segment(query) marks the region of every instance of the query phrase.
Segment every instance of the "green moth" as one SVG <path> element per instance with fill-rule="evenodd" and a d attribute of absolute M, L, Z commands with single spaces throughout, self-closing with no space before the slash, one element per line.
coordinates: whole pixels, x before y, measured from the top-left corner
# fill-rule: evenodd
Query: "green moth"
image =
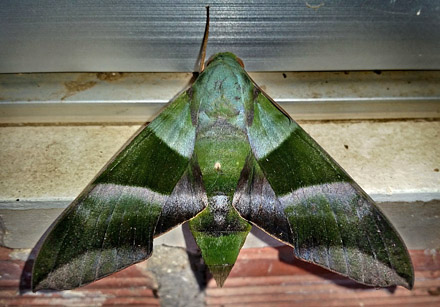
<path fill-rule="evenodd" d="M 32 289 L 70 289 L 87 284 L 151 257 L 154 238 L 187 221 L 205 262 L 219 285 L 223 285 L 252 226 L 257 226 L 275 238 L 293 247 L 294 256 L 343 275 L 363 284 L 379 287 L 399 285 L 412 289 L 414 277 L 411 260 L 402 239 L 371 199 L 353 180 L 305 131 L 283 111 L 253 82 L 244 69 L 241 60 L 231 53 L 221 53 L 212 57 L 195 82 L 168 105 L 156 119 L 139 131 L 123 149 L 116 155 L 51 227 L 44 238 L 34 263 L 32 275 Z"/>

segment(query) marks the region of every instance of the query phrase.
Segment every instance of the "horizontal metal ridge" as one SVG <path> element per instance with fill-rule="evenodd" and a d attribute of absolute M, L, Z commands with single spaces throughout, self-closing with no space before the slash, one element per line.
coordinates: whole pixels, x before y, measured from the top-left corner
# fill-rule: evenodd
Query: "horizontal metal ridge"
<path fill-rule="evenodd" d="M 188 86 L 192 77 L 190 73 L 42 73 L 38 74 L 0 74 L 0 124 L 65 123 L 140 123 L 152 120 L 165 104 Z M 363 72 L 321 72 L 249 73 L 255 82 L 296 119 L 302 120 L 420 118 L 438 118 L 440 114 L 440 71 L 367 71 Z"/>

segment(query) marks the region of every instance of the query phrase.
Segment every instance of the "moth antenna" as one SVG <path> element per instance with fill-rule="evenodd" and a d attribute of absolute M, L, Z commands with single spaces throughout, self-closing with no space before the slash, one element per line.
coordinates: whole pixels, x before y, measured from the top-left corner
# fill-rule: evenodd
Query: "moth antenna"
<path fill-rule="evenodd" d="M 203 40 L 201 51 L 200 61 L 200 65 L 199 72 L 202 73 L 205 67 L 205 61 L 206 51 L 209 33 L 209 6 L 206 6 L 206 22 Z"/>

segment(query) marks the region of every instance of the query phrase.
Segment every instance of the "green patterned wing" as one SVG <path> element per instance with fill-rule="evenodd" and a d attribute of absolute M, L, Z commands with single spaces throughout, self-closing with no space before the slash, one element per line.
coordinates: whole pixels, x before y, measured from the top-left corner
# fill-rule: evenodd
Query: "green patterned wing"
<path fill-rule="evenodd" d="M 44 289 L 71 289 L 87 284 L 149 257 L 152 252 L 153 238 L 193 217 L 207 206 L 207 197 L 202 185 L 200 169 L 195 161 L 191 160 L 195 139 L 195 128 L 191 120 L 190 101 L 189 95 L 185 91 L 167 107 L 152 123 L 141 130 L 115 157 L 71 205 L 63 213 L 49 229 L 40 241 L 41 245 L 33 266 L 32 286 L 33 291 Z"/>
<path fill-rule="evenodd" d="M 295 256 L 346 276 L 363 284 L 381 287 L 396 285 L 412 288 L 414 278 L 412 264 L 406 248 L 401 238 L 391 224 L 370 198 L 326 152 L 298 125 L 279 110 L 270 99 L 262 93 L 257 93 L 251 110 L 252 117 L 248 122 L 247 132 L 252 151 L 242 172 L 233 203 L 240 215 L 276 238 L 294 247 Z"/>

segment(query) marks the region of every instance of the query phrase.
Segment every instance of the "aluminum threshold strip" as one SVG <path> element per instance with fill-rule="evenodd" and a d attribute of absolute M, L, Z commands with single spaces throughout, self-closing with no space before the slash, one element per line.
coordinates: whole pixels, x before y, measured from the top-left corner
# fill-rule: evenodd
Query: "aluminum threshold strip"
<path fill-rule="evenodd" d="M 166 103 L 186 88 L 190 82 L 192 74 L 187 73 L 45 73 L 43 74 L 0 74 L 0 124 L 83 123 L 140 123 L 152 120 Z M 440 71 L 392 71 L 376 72 L 368 71 L 364 72 L 320 72 L 254 73 L 250 74 L 254 81 L 297 120 L 336 120 L 361 119 L 440 118 Z"/>
<path fill-rule="evenodd" d="M 390 70 L 419 69 L 440 69 L 440 8 L 438 0 L 397 1 L 347 0 L 330 1 L 318 0 L 268 0 L 248 1 L 238 0 L 216 1 L 184 0 L 129 0 L 125 1 L 87 0 L 14 0 L 0 1 L 0 73 L 24 72 L 77 71 L 188 71 L 194 69 L 202 40 L 206 16 L 205 6 L 209 3 L 211 24 L 207 55 L 227 51 L 237 54 L 244 62 L 249 71 L 299 71 L 386 69 Z"/>

